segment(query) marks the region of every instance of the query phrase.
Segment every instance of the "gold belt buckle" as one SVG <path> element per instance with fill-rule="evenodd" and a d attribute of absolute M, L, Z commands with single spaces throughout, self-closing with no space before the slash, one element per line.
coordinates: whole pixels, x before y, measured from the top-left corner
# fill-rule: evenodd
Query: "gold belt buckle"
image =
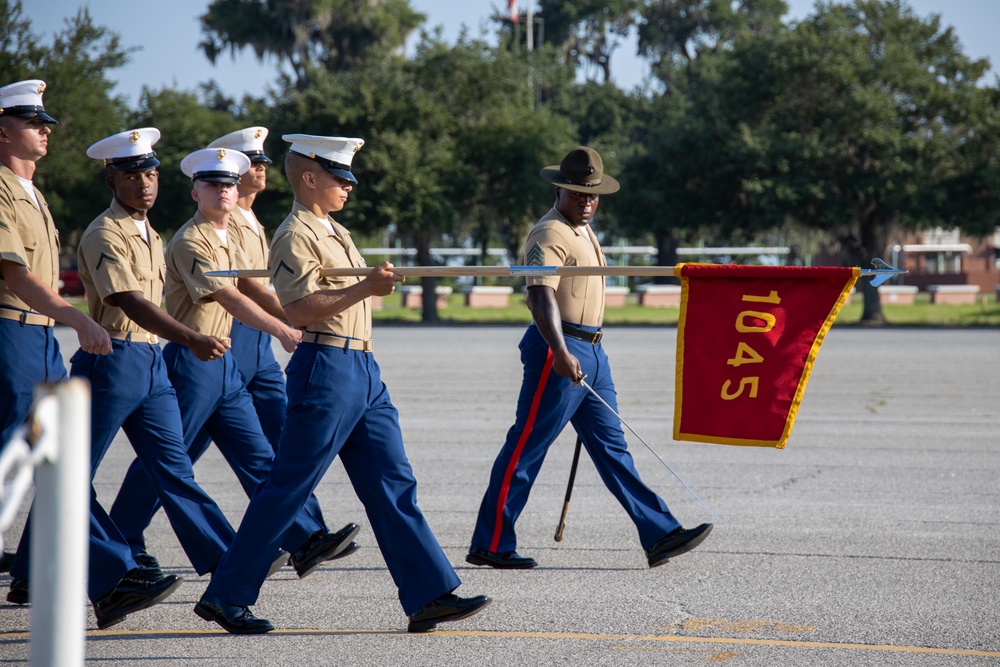
<path fill-rule="evenodd" d="M 372 352 L 374 348 L 374 339 L 364 339 L 363 342 L 363 351 L 367 353 L 368 352 Z"/>
<path fill-rule="evenodd" d="M 598 331 L 593 334 L 592 344 L 594 345 L 599 344 L 603 337 L 603 331 Z"/>

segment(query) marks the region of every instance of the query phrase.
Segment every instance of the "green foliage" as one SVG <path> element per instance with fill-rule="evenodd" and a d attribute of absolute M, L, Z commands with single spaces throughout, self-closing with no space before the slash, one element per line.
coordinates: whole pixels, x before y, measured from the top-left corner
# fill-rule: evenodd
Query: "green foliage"
<path fill-rule="evenodd" d="M 144 89 L 137 109 L 129 116 L 130 127 L 155 127 L 161 131 L 161 140 L 154 148 L 161 163 L 158 197 L 150 216 L 156 228 L 167 237 L 195 214 L 196 204 L 191 197 L 192 187 L 190 179 L 181 172 L 180 165 L 183 158 L 191 152 L 205 147 L 213 140 L 244 125 L 228 111 L 208 108 L 195 92 L 164 89 L 157 91 Z"/>
<path fill-rule="evenodd" d="M 326 132 L 365 138 L 366 144 L 353 165 L 360 182 L 342 216 L 347 224 L 367 231 L 391 225 L 405 244 L 426 248 L 443 236 L 467 233 L 472 227 L 477 240 L 510 239 L 509 228 L 521 229 L 546 204 L 548 188 L 537 176 L 538 169 L 573 143 L 571 125 L 563 118 L 545 109 L 535 110 L 528 81 L 533 74 L 519 57 L 474 40 L 450 46 L 429 38 L 422 42 L 412 60 L 397 58 L 374 61 L 351 73 L 315 72 L 305 91 L 283 91 L 277 114 L 279 125 L 307 132 Z M 483 220 L 496 223 L 483 228 Z"/>
<path fill-rule="evenodd" d="M 661 264 L 672 264 L 677 244 L 786 243 L 808 258 L 822 244 L 842 247 L 846 263 L 863 264 L 881 252 L 890 230 L 959 226 L 971 233 L 991 234 L 1000 221 L 1000 86 L 984 81 L 988 64 L 965 57 L 955 36 L 937 17 L 919 18 L 903 0 L 854 0 L 849 4 L 822 2 L 801 22 L 785 25 L 786 0 L 541 0 L 546 41 L 529 54 L 510 39 L 511 23 L 499 22 L 494 45 L 487 37 L 447 45 L 436 35 L 425 35 L 408 56 L 400 47 L 424 19 L 404 0 L 213 0 L 202 18 L 204 52 L 213 62 L 225 52 L 253 51 L 278 77 L 267 99 L 229 99 L 212 83 L 196 91 L 146 90 L 135 110 L 113 95 L 110 73 L 127 62 L 130 50 L 81 10 L 48 45 L 35 37 L 18 1 L 0 0 L 0 84 L 35 77 L 47 81 L 46 106 L 60 122 L 36 177 L 64 230 L 82 229 L 109 201 L 99 166 L 84 155 L 91 142 L 130 127 L 155 126 L 162 130 L 160 195 L 152 215 L 157 228 L 168 233 L 193 215 L 189 181 L 178 170 L 183 155 L 238 127 L 269 126 L 268 152 L 275 161 L 267 189 L 254 204 L 259 217 L 272 232 L 289 211 L 290 191 L 281 171 L 287 133 L 359 136 L 367 141 L 353 167 L 360 180 L 341 219 L 359 235 L 418 248 L 420 264 L 432 262 L 427 249 L 434 245 L 506 246 L 516 258 L 525 232 L 552 203 L 553 191 L 537 174 L 576 145 L 591 145 L 602 153 L 607 172 L 622 181 L 622 193 L 602 199 L 597 229 L 606 245 L 622 237 L 659 246 Z M 628 93 L 609 82 L 610 59 L 626 30 L 639 29 L 639 54 L 649 62 L 654 80 Z M 869 293 L 860 314 L 866 322 L 880 319 L 879 302 Z"/>
<path fill-rule="evenodd" d="M 46 110 L 61 123 L 53 127 L 48 154 L 39 163 L 34 180 L 49 202 L 56 223 L 64 233 L 63 245 L 72 248 L 78 235 L 108 204 L 111 198 L 101 176 L 100 165 L 86 156 L 86 150 L 93 142 L 123 129 L 126 107 L 124 99 L 109 93 L 115 84 L 108 77 L 109 72 L 126 64 L 131 49 L 123 48 L 117 35 L 93 23 L 88 11 L 82 8 L 46 46 L 31 31 L 30 22 L 22 16 L 21 3 L 0 0 L 0 42 L 3 46 L 0 79 L 4 84 L 31 78 L 42 79 L 47 85 L 44 100 Z"/>
<path fill-rule="evenodd" d="M 892 227 L 915 228 L 954 224 L 1000 204 L 997 191 L 985 192 L 983 175 L 974 173 L 988 154 L 996 155 L 996 108 L 987 89 L 978 86 L 987 68 L 986 61 L 974 61 L 962 54 L 952 28 L 943 29 L 937 16 L 921 19 L 899 1 L 856 0 L 853 5 L 825 5 L 778 41 L 747 43 L 745 51 L 737 50 L 726 80 L 760 80 L 768 96 L 749 128 L 758 171 L 747 178 L 745 191 L 754 206 L 783 212 L 801 224 L 831 230 L 841 238 L 847 263 L 867 265 L 871 258 L 883 254 Z M 879 320 L 882 316 L 875 290 L 866 290 L 865 320 Z M 980 180 L 971 201 L 953 196 L 967 186 L 968 178 Z"/>
<path fill-rule="evenodd" d="M 322 67 L 330 71 L 344 71 L 356 69 L 373 56 L 392 52 L 402 46 L 407 38 L 425 19 L 424 15 L 414 11 L 407 0 L 214 0 L 201 18 L 204 38 L 201 44 L 202 50 L 213 64 L 226 49 L 233 55 L 249 46 L 260 61 L 270 57 L 291 68 L 296 87 L 302 89 L 307 85 L 309 68 Z"/>
<path fill-rule="evenodd" d="M 590 71 L 599 72 L 601 83 L 611 82 L 611 58 L 635 23 L 640 0 L 543 0 L 538 14 L 543 22 L 545 42 L 557 46 L 563 63 L 577 70 L 583 67 L 589 81 L 596 80 Z"/>

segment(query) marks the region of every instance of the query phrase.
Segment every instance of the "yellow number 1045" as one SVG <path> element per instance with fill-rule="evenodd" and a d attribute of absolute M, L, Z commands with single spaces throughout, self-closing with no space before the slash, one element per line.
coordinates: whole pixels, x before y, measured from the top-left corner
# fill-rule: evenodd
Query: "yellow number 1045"
<path fill-rule="evenodd" d="M 765 333 L 771 330 L 777 322 L 776 316 L 772 313 L 750 310 L 746 310 L 739 313 L 735 322 L 735 330 L 740 333 Z M 732 380 L 726 380 L 721 389 L 721 398 L 728 401 L 737 399 L 746 392 L 749 398 L 757 398 L 759 383 L 759 376 L 748 376 L 740 379 L 736 390 L 732 391 Z M 740 341 L 734 356 L 727 360 L 727 364 L 737 368 L 746 364 L 758 364 L 764 362 L 764 357 L 745 342 Z M 772 290 L 767 296 L 749 295 L 742 295 L 742 301 L 751 303 L 780 304 L 780 298 L 777 292 Z M 753 319 L 764 321 L 764 325 L 748 324 L 747 319 Z"/>

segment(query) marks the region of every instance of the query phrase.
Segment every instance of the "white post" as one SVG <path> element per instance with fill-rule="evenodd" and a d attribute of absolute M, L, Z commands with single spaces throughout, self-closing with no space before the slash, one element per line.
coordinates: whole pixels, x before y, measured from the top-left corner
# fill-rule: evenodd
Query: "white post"
<path fill-rule="evenodd" d="M 528 52 L 533 51 L 533 0 L 528 0 L 527 5 L 527 24 L 526 29 L 527 33 L 527 43 L 526 47 Z"/>
<path fill-rule="evenodd" d="M 36 392 L 37 416 L 42 425 L 42 436 L 36 447 L 46 448 L 45 458 L 36 468 L 36 489 L 32 513 L 32 535 L 30 572 L 31 618 L 30 666 L 35 667 L 83 667 L 85 654 L 86 604 L 86 584 L 89 542 L 90 472 L 90 390 L 87 381 L 72 378 L 67 382 L 40 387 Z"/>

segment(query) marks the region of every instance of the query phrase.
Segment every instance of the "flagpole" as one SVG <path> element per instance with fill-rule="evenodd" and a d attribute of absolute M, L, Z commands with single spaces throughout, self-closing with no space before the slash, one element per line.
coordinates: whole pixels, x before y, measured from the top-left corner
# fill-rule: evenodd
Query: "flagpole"
<path fill-rule="evenodd" d="M 582 376 L 576 380 L 575 384 L 582 386 L 589 392 L 615 416 L 656 457 L 684 487 L 708 512 L 714 518 L 716 522 L 721 524 L 721 520 L 709 506 L 647 442 L 622 418 L 620 414 L 599 395 L 585 380 L 586 376 Z"/>
<path fill-rule="evenodd" d="M 448 266 L 395 266 L 392 271 L 403 277 L 508 277 L 512 278 L 553 276 L 568 277 L 593 276 L 621 276 L 644 277 L 674 276 L 676 266 Z M 873 285 L 877 286 L 889 278 L 907 272 L 893 267 L 876 258 L 873 262 L 877 269 L 860 269 L 860 275 L 873 278 Z M 240 278 L 261 278 L 272 277 L 268 269 L 233 269 L 206 271 L 205 276 Z M 324 277 L 364 277 L 375 271 L 374 267 L 346 268 L 320 268 L 320 275 Z"/>
<path fill-rule="evenodd" d="M 533 43 L 534 39 L 533 30 L 533 0 L 527 0 L 527 13 L 526 18 L 527 22 L 526 29 L 527 43 L 526 48 L 529 53 L 533 51 Z"/>

